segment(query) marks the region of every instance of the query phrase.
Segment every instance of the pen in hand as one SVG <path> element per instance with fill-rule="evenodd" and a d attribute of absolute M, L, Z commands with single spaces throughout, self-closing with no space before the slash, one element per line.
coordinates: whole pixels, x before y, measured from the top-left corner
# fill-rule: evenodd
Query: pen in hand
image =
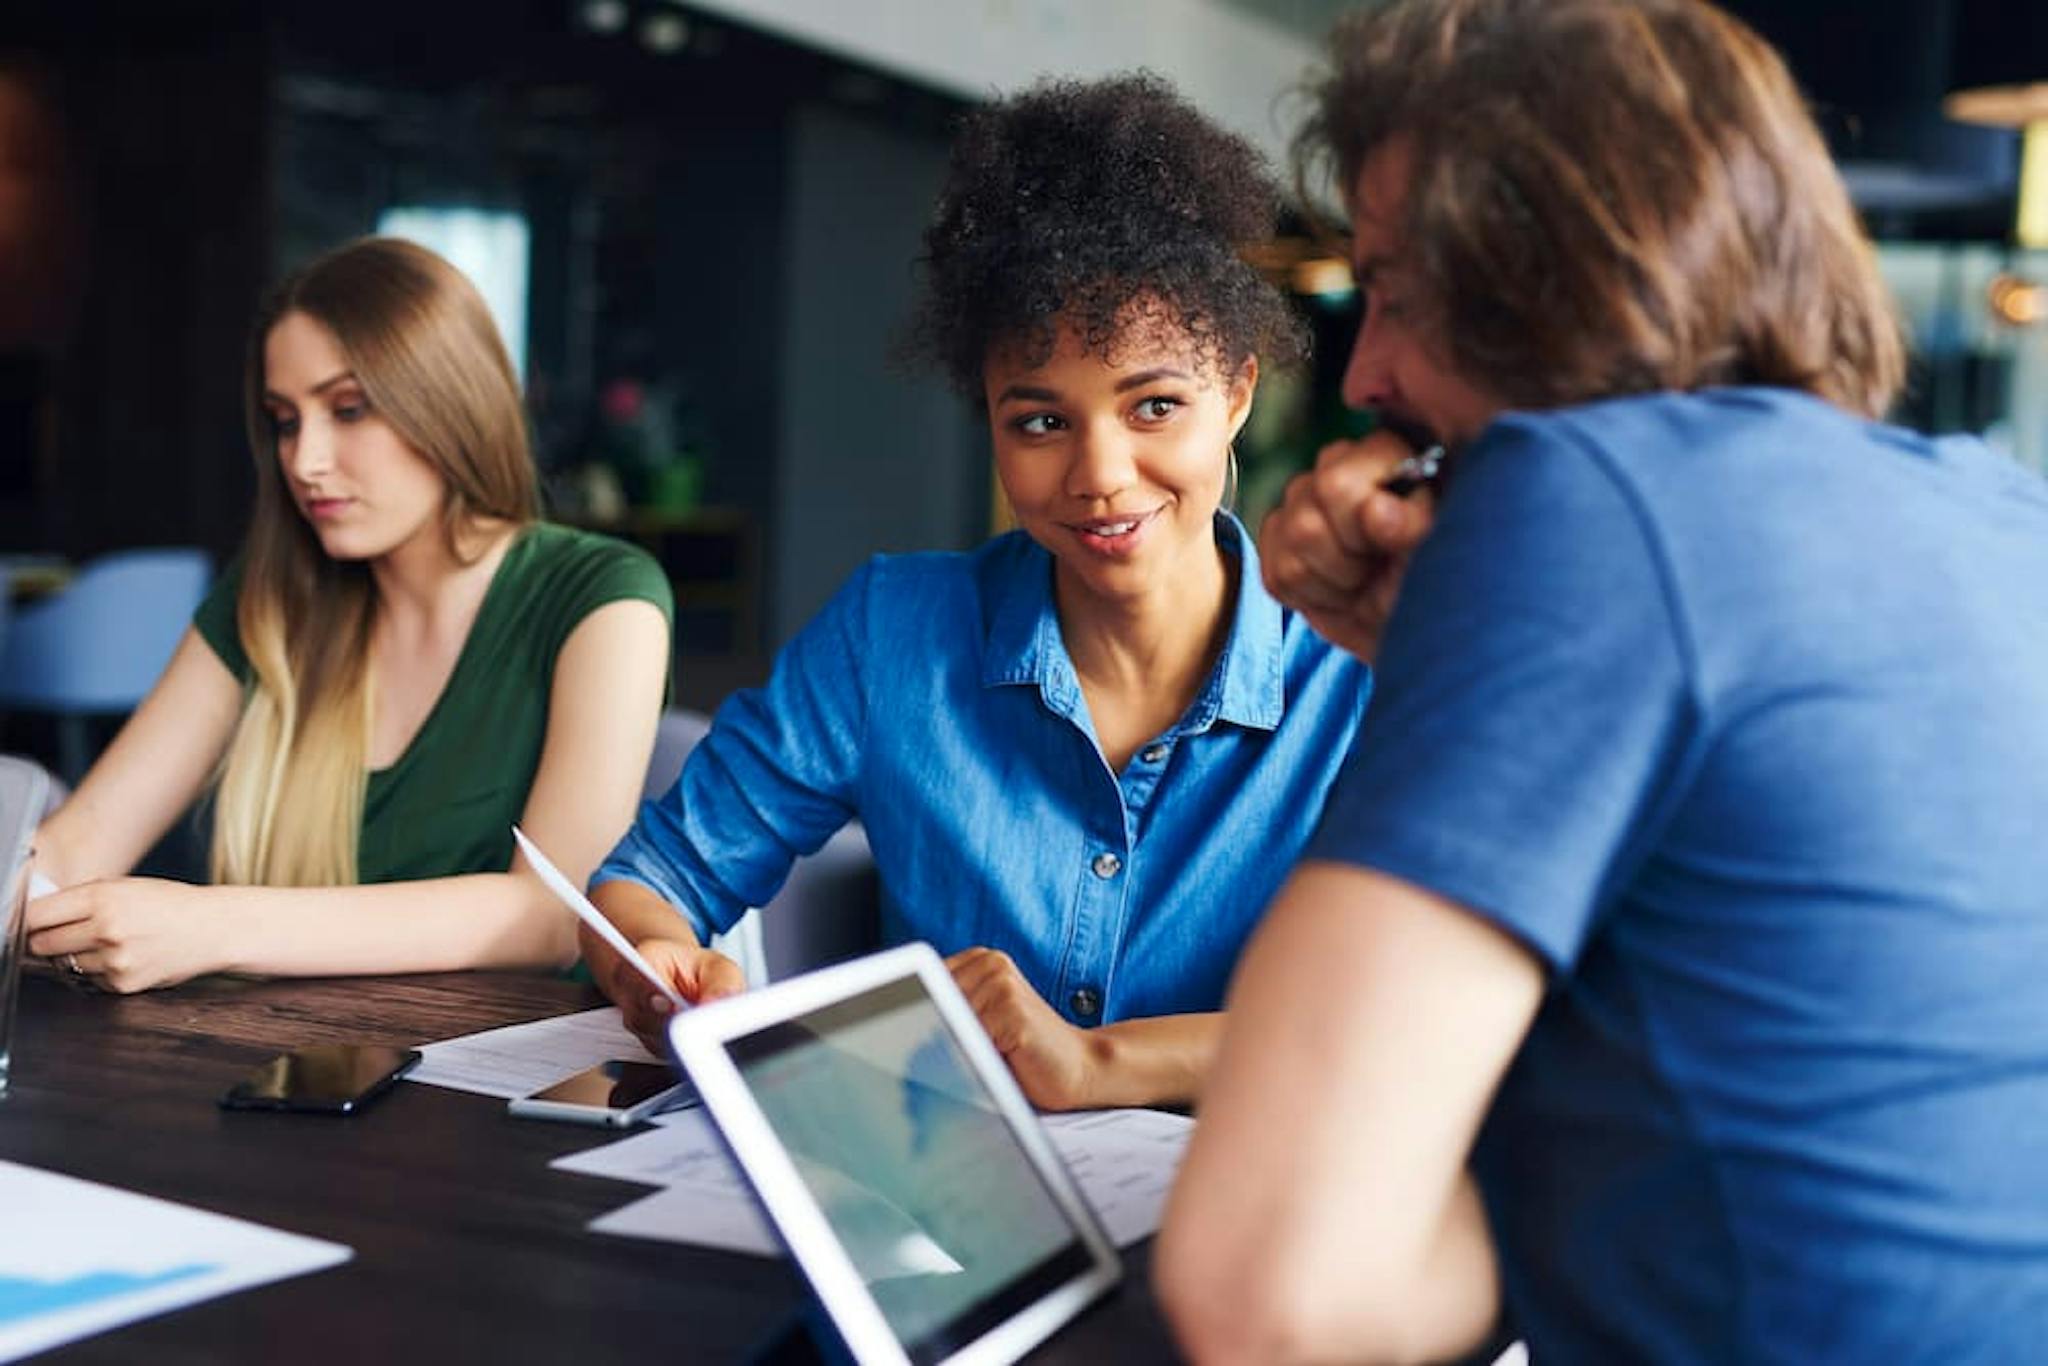
<path fill-rule="evenodd" d="M 1380 483 L 1378 488 L 1404 499 L 1420 488 L 1433 484 L 1437 479 L 1441 470 L 1445 452 L 1440 443 L 1404 457 Z"/>
<path fill-rule="evenodd" d="M 559 870 L 515 824 L 512 831 L 517 846 L 547 888 L 585 924 L 679 1010 L 686 1009 L 691 1005 L 647 961 L 624 935 Z"/>

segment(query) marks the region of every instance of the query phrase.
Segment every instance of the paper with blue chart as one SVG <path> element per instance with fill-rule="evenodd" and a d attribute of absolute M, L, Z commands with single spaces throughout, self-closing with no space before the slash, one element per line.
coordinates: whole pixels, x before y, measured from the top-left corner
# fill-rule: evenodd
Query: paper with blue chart
<path fill-rule="evenodd" d="M 339 1264 L 354 1255 L 348 1248 L 12 1163 L 0 1165 L 0 1362 L 13 1360 L 126 1323 L 239 1290 Z"/>

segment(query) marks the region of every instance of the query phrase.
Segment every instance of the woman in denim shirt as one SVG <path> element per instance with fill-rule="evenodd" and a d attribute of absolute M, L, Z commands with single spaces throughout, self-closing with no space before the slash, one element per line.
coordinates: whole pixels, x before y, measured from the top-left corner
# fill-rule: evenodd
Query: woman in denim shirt
<path fill-rule="evenodd" d="M 1210 1062 L 1227 978 L 1252 927 L 1309 836 L 1368 699 L 1370 673 L 1267 595 L 1249 535 L 1224 508 L 1235 472 L 1231 441 L 1249 415 L 1261 356 L 1292 360 L 1301 344 L 1285 302 L 1246 265 L 1238 248 L 1271 235 L 1279 195 L 1257 154 L 1149 77 L 1045 84 L 968 116 L 927 239 L 928 290 L 916 338 L 989 416 L 997 473 L 1019 527 L 971 553 L 876 557 L 781 653 L 768 686 L 729 698 L 672 790 L 651 803 L 593 879 L 595 901 L 688 1000 L 741 990 L 737 965 L 699 945 L 774 894 L 793 863 L 852 818 L 863 822 L 879 868 L 888 937 L 934 943 L 1035 1104 L 1051 1109 L 1193 1101 Z M 598 979 L 642 1034 L 659 1032 L 668 1003 L 587 933 L 583 944 Z"/>

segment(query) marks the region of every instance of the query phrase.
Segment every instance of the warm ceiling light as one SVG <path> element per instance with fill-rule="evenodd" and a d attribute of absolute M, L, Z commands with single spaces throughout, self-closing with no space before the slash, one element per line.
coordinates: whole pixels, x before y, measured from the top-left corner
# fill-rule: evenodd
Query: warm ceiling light
<path fill-rule="evenodd" d="M 1987 301 L 1994 317 L 2001 323 L 2014 327 L 2028 327 L 2048 320 L 2048 287 L 2011 274 L 2002 274 L 1993 279 L 1987 291 Z"/>
<path fill-rule="evenodd" d="M 1324 244 L 1303 236 L 1283 235 L 1266 241 L 1248 244 L 1239 250 L 1242 258 L 1273 284 L 1303 295 L 1340 295 L 1353 291 L 1354 283 L 1349 263 L 1330 252 Z"/>
<path fill-rule="evenodd" d="M 1332 296 L 1350 293 L 1356 286 L 1350 263 L 1340 258 L 1329 255 L 1302 260 L 1292 267 L 1289 277 L 1290 288 L 1297 294 L 1316 296 Z"/>
<path fill-rule="evenodd" d="M 1955 120 L 2018 129 L 2048 119 L 2048 8 L 2038 0 L 1942 0 L 1929 8 L 1945 11 L 1950 51 L 1948 71 L 1951 93 L 1944 102 L 1944 111 Z"/>
<path fill-rule="evenodd" d="M 2029 84 L 1990 86 L 1957 91 L 1944 98 L 1943 107 L 1948 117 L 1963 122 L 2010 128 L 2027 126 L 2048 120 L 2048 80 Z"/>

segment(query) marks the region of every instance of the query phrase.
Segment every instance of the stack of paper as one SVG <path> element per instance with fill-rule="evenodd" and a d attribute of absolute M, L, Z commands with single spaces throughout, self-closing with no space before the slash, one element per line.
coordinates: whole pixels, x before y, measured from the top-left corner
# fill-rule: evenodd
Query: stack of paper
<path fill-rule="evenodd" d="M 712 1247 L 760 1255 L 780 1255 L 779 1241 L 703 1110 L 689 1109 L 657 1117 L 654 1131 L 555 1160 L 554 1168 L 663 1188 L 590 1223 L 592 1231 Z M 1186 1118 L 1150 1110 L 1109 1110 L 1050 1116 L 1044 1121 L 1052 1140 L 1112 1239 L 1124 1247 L 1154 1233 L 1194 1122 Z"/>
<path fill-rule="evenodd" d="M 704 1111 L 694 1108 L 656 1116 L 654 1131 L 560 1159 L 551 1165 L 564 1170 L 659 1187 L 660 1191 L 592 1222 L 592 1230 L 776 1256 L 780 1244 Z M 1192 1131 L 1192 1119 L 1150 1110 L 1105 1110 L 1045 1117 L 1046 1128 L 1085 1196 L 1116 1243 L 1128 1245 L 1156 1232 L 1166 1197 Z M 423 1045 L 424 1059 L 407 1080 L 505 1098 L 524 1095 L 591 1066 L 616 1058 L 651 1058 L 613 1008 L 603 1008 Z"/>

